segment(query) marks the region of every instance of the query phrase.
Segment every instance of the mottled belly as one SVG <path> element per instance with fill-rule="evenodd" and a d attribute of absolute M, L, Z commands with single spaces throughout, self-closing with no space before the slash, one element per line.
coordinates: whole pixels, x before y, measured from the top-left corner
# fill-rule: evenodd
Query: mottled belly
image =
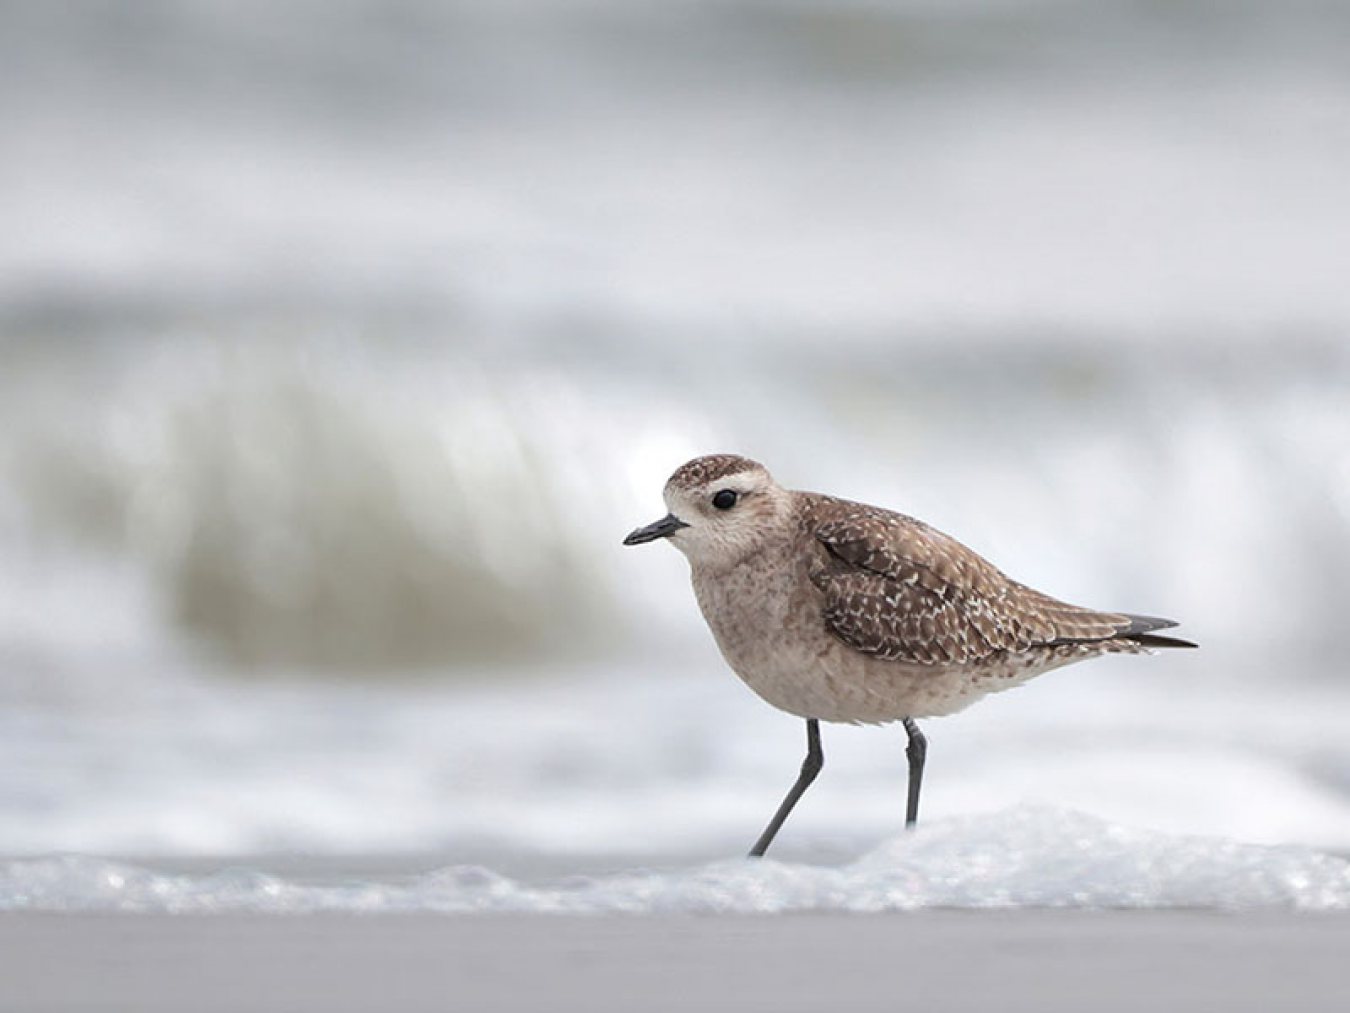
<path fill-rule="evenodd" d="M 746 572 L 703 583 L 695 579 L 695 589 L 702 611 L 729 666 L 754 692 L 773 706 L 800 717 L 848 723 L 887 723 L 907 717 L 933 717 L 958 712 L 987 694 L 1018 686 L 1044 671 L 1096 651 L 1055 651 L 1032 655 L 999 655 L 973 666 L 939 666 L 880 660 L 846 645 L 828 632 L 809 582 Z"/>
<path fill-rule="evenodd" d="M 887 723 L 907 717 L 927 717 L 958 712 L 989 691 L 1005 688 L 1024 680 L 1016 678 L 989 683 L 972 678 L 971 673 L 959 669 L 881 661 L 865 656 L 829 635 L 823 628 L 817 636 L 745 638 L 734 635 L 726 638 L 713 629 L 728 665 L 753 691 L 773 706 L 800 717 L 847 723 Z"/>

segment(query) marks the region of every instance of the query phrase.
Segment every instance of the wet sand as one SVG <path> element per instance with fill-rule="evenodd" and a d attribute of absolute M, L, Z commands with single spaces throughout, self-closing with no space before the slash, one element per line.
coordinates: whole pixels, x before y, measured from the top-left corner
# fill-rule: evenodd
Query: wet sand
<path fill-rule="evenodd" d="M 952 911 L 874 916 L 842 915 L 629 917 L 370 915 L 226 915 L 0 914 L 0 1010 L 162 1013 L 233 1011 L 525 1011 L 620 1013 L 701 1010 L 829 1011 L 914 1009 L 926 1012 L 1024 1010 L 1107 1013 L 1139 1009 L 1341 1011 L 1350 997 L 1350 916 L 1276 913 Z"/>

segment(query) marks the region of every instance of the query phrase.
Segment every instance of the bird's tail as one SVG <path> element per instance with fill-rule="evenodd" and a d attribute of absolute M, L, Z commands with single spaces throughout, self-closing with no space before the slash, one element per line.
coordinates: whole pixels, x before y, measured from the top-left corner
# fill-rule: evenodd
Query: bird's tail
<path fill-rule="evenodd" d="M 1116 634 L 1116 638 L 1129 640 L 1150 648 L 1197 648 L 1197 644 L 1180 638 L 1158 635 L 1153 631 L 1174 627 L 1178 625 L 1175 621 L 1163 618 L 1129 614 L 1123 614 L 1130 624 Z"/>

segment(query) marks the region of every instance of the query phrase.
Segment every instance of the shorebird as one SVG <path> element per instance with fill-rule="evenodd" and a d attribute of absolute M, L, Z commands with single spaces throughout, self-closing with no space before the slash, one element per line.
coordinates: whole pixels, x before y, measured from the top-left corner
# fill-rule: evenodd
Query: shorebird
<path fill-rule="evenodd" d="M 1046 671 L 1103 654 L 1151 653 L 1153 648 L 1194 647 L 1193 643 L 1155 633 L 1177 623 L 1157 617 L 1098 611 L 1065 603 L 1009 578 L 977 553 L 920 520 L 887 509 L 779 486 L 763 465 L 739 455 L 721 454 L 695 458 L 677 469 L 663 488 L 668 515 L 627 535 L 625 546 L 667 539 L 687 557 L 697 602 L 728 665 L 753 690 L 771 705 L 806 720 L 808 749 L 798 777 L 749 854 L 762 857 L 793 808 L 823 767 L 819 721 L 862 724 L 901 722 L 907 734 L 908 786 L 905 827 L 916 826 L 927 743 L 915 719 L 956 713 L 987 694 L 1012 688 Z"/>

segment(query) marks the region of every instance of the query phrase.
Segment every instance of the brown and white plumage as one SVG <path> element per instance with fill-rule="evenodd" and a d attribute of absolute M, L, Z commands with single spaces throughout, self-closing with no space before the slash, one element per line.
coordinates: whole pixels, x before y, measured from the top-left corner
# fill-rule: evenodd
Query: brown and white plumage
<path fill-rule="evenodd" d="M 1153 632 L 1176 624 L 1168 620 L 1090 609 L 1063 602 L 1012 579 L 968 547 L 917 519 L 877 507 L 780 487 L 762 465 L 735 454 L 697 457 L 677 470 L 664 487 L 668 517 L 630 534 L 628 545 L 666 537 L 689 558 L 693 588 L 704 616 L 729 666 L 755 691 L 774 706 L 807 719 L 818 754 L 815 720 L 869 723 L 904 721 L 912 739 L 918 734 L 912 718 L 954 713 L 990 692 L 1009 688 L 1051 669 L 1106 653 L 1148 653 L 1151 648 L 1194 646 Z M 918 783 L 911 783 L 912 808 Z"/>
<path fill-rule="evenodd" d="M 854 649 L 880 659 L 935 665 L 974 665 L 991 663 L 1001 655 L 1024 656 L 1072 645 L 1131 651 L 1143 646 L 1139 638 L 1148 631 L 1175 625 L 1169 621 L 1120 613 L 1105 613 L 1062 602 L 1013 580 L 961 543 L 919 520 L 887 510 L 817 495 L 802 494 L 803 520 L 810 534 L 825 548 L 827 558 L 809 577 L 823 595 L 823 619 L 829 630 Z"/>

